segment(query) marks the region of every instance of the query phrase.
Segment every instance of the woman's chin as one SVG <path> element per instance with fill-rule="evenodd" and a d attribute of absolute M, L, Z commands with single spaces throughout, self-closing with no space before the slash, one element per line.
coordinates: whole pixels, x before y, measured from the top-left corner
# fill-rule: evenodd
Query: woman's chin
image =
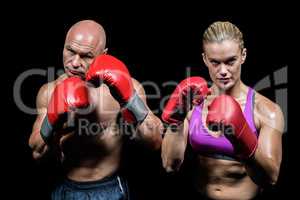
<path fill-rule="evenodd" d="M 219 89 L 225 92 L 226 91 L 230 90 L 233 86 L 233 83 L 231 82 L 225 83 L 221 82 L 223 83 L 219 83 L 217 84 Z"/>

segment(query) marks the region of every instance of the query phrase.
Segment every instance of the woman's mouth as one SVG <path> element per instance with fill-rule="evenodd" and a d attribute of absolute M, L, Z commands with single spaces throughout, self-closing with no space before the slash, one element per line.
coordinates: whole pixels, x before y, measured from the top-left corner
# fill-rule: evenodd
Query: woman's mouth
<path fill-rule="evenodd" d="M 230 80 L 230 78 L 218 78 L 218 81 L 224 84 L 227 84 Z"/>

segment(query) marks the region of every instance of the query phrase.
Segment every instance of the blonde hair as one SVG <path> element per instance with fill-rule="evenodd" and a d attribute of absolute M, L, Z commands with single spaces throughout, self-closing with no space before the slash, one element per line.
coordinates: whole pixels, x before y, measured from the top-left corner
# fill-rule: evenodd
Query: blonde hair
<path fill-rule="evenodd" d="M 244 44 L 243 35 L 239 28 L 230 22 L 226 21 L 225 22 L 219 21 L 212 23 L 205 31 L 203 35 L 203 46 L 205 43 L 216 42 L 221 42 L 225 40 L 233 40 L 239 43 L 241 50 L 244 49 Z"/>

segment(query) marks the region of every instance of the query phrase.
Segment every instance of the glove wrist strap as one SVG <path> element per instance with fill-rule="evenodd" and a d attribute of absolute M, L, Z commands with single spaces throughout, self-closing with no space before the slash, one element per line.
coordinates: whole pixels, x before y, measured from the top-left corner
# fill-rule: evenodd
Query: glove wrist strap
<path fill-rule="evenodd" d="M 126 105 L 125 104 L 124 108 L 130 111 L 133 115 L 138 123 L 139 123 L 143 122 L 146 117 L 147 116 L 149 112 L 148 108 L 147 108 L 142 100 L 137 94 L 135 91 L 134 94 L 130 99 Z"/>

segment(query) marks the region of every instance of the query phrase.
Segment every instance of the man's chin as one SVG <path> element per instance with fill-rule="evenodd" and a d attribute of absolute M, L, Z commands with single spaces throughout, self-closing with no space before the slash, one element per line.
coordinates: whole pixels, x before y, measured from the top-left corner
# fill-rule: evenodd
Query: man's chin
<path fill-rule="evenodd" d="M 73 75 L 70 71 L 66 70 L 65 69 L 65 73 L 68 77 L 72 77 Z"/>
<path fill-rule="evenodd" d="M 85 76 L 83 75 L 72 75 L 72 77 L 77 77 L 83 80 L 85 80 Z"/>

